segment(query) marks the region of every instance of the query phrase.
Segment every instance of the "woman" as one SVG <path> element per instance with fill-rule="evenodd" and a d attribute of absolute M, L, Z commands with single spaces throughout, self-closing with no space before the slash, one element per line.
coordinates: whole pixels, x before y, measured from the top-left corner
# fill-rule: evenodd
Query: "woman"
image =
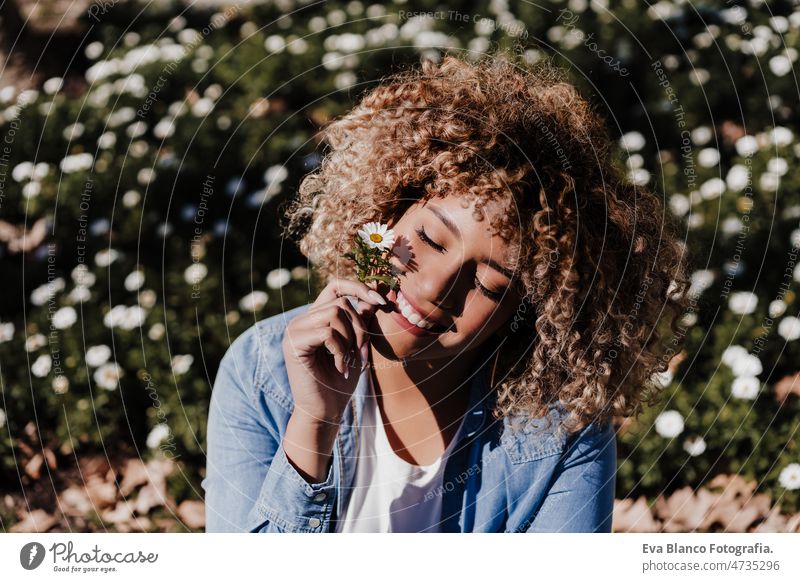
<path fill-rule="evenodd" d="M 672 328 L 685 307 L 686 271 L 682 250 L 656 196 L 625 182 L 602 120 L 550 64 L 522 65 L 506 53 L 469 61 L 452 56 L 396 74 L 368 93 L 354 110 L 325 128 L 331 149 L 317 172 L 304 178 L 285 225 L 325 283 L 316 301 L 256 323 L 230 346 L 215 381 L 209 418 L 207 474 L 205 478 L 207 531 L 294 532 L 611 532 L 617 449 L 612 416 L 637 416 L 650 388 L 649 377 L 666 369 L 660 323 L 664 315 Z M 359 282 L 352 264 L 343 259 L 357 230 L 369 221 L 385 222 L 396 235 L 391 261 L 400 288 L 396 291 Z"/>

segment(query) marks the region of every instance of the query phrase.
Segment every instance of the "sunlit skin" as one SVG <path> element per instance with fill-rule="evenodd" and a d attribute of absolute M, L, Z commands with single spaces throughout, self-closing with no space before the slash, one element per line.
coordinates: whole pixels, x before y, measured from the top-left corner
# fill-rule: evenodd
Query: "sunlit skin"
<path fill-rule="evenodd" d="M 448 445 L 466 409 L 469 383 L 465 379 L 475 366 L 476 350 L 503 326 L 507 325 L 518 307 L 521 298 L 512 286 L 513 247 L 492 231 L 488 213 L 481 222 L 473 217 L 473 204 L 467 207 L 463 197 L 450 196 L 413 204 L 396 223 L 389 222 L 397 240 L 391 261 L 399 270 L 400 291 L 436 319 L 452 325 L 450 330 L 437 336 L 417 337 L 403 328 L 388 309 L 377 311 L 370 323 L 370 351 L 371 371 L 388 437 L 398 455 L 410 463 L 426 465 L 435 461 Z M 507 212 L 505 205 L 497 203 L 483 207 L 484 213 Z M 453 230 L 449 229 L 439 215 L 450 221 Z M 480 286 L 492 295 L 488 297 Z"/>

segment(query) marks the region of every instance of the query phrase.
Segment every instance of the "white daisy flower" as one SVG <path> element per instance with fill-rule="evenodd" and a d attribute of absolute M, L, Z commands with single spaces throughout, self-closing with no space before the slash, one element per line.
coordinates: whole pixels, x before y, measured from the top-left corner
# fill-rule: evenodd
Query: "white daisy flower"
<path fill-rule="evenodd" d="M 358 230 L 358 234 L 364 242 L 371 247 L 383 250 L 391 249 L 394 244 L 394 234 L 393 230 L 389 229 L 387 225 L 376 222 L 370 222 L 365 224 L 362 228 Z"/>
<path fill-rule="evenodd" d="M 195 358 L 190 354 L 186 354 L 184 355 L 177 355 L 172 358 L 171 362 L 172 370 L 176 375 L 180 375 L 184 374 L 188 372 Z"/>
<path fill-rule="evenodd" d="M 756 398 L 760 389 L 760 382 L 757 377 L 749 376 L 736 377 L 731 386 L 731 395 L 741 399 L 752 400 Z"/>
<path fill-rule="evenodd" d="M 742 346 L 738 345 L 731 345 L 726 348 L 723 352 L 721 359 L 723 363 L 730 367 L 733 367 L 734 363 L 740 358 L 748 355 L 748 351 Z"/>
<path fill-rule="evenodd" d="M 800 319 L 793 316 L 785 316 L 780 322 L 778 326 L 778 334 L 782 336 L 787 341 L 793 341 L 800 338 Z"/>
<path fill-rule="evenodd" d="M 107 390 L 115 390 L 119 381 L 123 374 L 123 372 L 119 365 L 115 363 L 106 363 L 99 367 L 95 372 L 93 376 L 95 382 L 98 386 Z"/>
<path fill-rule="evenodd" d="M 769 305 L 768 310 L 769 316 L 772 318 L 776 318 L 782 315 L 786 311 L 787 305 L 783 300 L 777 299 L 772 301 Z"/>
<path fill-rule="evenodd" d="M 686 452 L 691 456 L 698 456 L 702 454 L 706 450 L 707 446 L 705 441 L 702 437 L 698 436 L 688 437 L 684 442 L 683 447 Z"/>
<path fill-rule="evenodd" d="M 752 354 L 747 353 L 733 362 L 730 366 L 733 372 L 736 377 L 749 376 L 758 376 L 763 370 L 763 366 L 759 358 Z"/>
<path fill-rule="evenodd" d="M 47 344 L 47 339 L 43 334 L 37 333 L 38 334 L 33 334 L 27 337 L 25 343 L 25 350 L 28 352 L 32 352 L 37 350 Z"/>
<path fill-rule="evenodd" d="M 248 311 L 252 312 L 260 310 L 268 301 L 268 294 L 262 291 L 255 291 L 241 298 L 238 306 L 244 311 Z"/>
<path fill-rule="evenodd" d="M 206 277 L 208 270 L 206 266 L 202 263 L 192 263 L 184 272 L 184 278 L 186 282 L 192 285 L 195 285 L 199 283 Z"/>
<path fill-rule="evenodd" d="M 111 349 L 105 345 L 96 345 L 88 348 L 85 354 L 85 359 L 88 366 L 96 368 L 106 363 L 112 355 Z"/>
<path fill-rule="evenodd" d="M 129 291 L 135 291 L 141 288 L 144 283 L 145 279 L 144 274 L 141 270 L 136 270 L 132 272 L 125 278 L 124 283 L 125 288 Z"/>
<path fill-rule="evenodd" d="M 14 324 L 10 322 L 6 323 L 0 323 L 0 343 L 3 343 L 12 340 L 15 329 Z"/>
<path fill-rule="evenodd" d="M 63 394 L 67 392 L 69 387 L 69 382 L 67 378 L 63 375 L 59 375 L 54 378 L 51 385 L 53 390 L 56 394 Z"/>
<path fill-rule="evenodd" d="M 155 341 L 159 339 L 164 336 L 165 329 L 164 325 L 160 323 L 156 323 L 150 328 L 148 332 L 148 336 L 150 339 Z"/>
<path fill-rule="evenodd" d="M 729 301 L 729 307 L 732 312 L 739 315 L 749 314 L 754 312 L 758 303 L 758 298 L 753 292 L 739 291 L 730 294 Z"/>
<path fill-rule="evenodd" d="M 51 369 L 52 365 L 52 361 L 51 356 L 47 354 L 44 354 L 39 356 L 35 362 L 31 366 L 31 372 L 35 377 L 43 378 L 47 376 Z"/>
<path fill-rule="evenodd" d="M 800 488 L 800 464 L 796 463 L 791 463 L 782 470 L 779 476 L 779 482 L 781 486 L 788 490 L 795 490 Z"/>
<path fill-rule="evenodd" d="M 658 434 L 665 438 L 672 438 L 676 437 L 684 431 L 684 419 L 680 412 L 673 410 L 668 410 L 659 414 L 655 422 L 655 429 Z"/>
<path fill-rule="evenodd" d="M 166 423 L 159 423 L 151 430 L 146 439 L 146 443 L 149 448 L 154 449 L 158 447 L 164 439 L 168 437 L 170 433 L 170 429 Z"/>
<path fill-rule="evenodd" d="M 58 329 L 66 329 L 72 326 L 77 320 L 77 313 L 73 307 L 67 306 L 61 308 L 54 313 L 51 321 L 53 326 Z"/>
<path fill-rule="evenodd" d="M 269 288 L 274 289 L 280 289 L 291 281 L 292 277 L 291 273 L 286 268 L 278 268 L 269 272 L 266 277 L 266 283 Z"/>

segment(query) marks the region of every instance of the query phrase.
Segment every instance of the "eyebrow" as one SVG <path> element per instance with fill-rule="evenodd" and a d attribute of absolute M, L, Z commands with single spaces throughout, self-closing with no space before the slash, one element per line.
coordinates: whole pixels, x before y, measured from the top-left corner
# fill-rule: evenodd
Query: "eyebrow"
<path fill-rule="evenodd" d="M 432 205 L 426 205 L 427 208 L 438 217 L 448 230 L 450 230 L 453 235 L 461 239 L 461 233 L 457 226 L 438 206 Z M 504 275 L 509 279 L 514 279 L 514 272 L 500 264 L 490 257 L 483 259 L 485 263 Z"/>

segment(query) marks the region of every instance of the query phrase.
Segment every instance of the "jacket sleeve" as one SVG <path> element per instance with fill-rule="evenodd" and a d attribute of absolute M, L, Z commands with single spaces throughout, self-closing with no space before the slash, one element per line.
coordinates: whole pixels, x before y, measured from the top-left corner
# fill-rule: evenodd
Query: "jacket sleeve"
<path fill-rule="evenodd" d="M 291 411 L 260 389 L 262 382 L 272 381 L 267 373 L 263 379 L 255 372 L 265 365 L 259 359 L 263 355 L 273 358 L 283 357 L 279 338 L 264 337 L 254 325 L 233 342 L 221 362 L 212 393 L 208 421 L 206 475 L 201 484 L 205 492 L 206 532 L 324 532 L 330 529 L 335 490 L 333 461 L 326 479 L 319 483 L 309 484 L 288 461 L 281 442 Z M 272 350 L 272 354 L 264 354 L 264 350 Z M 268 361 L 266 367 L 273 367 Z"/>
<path fill-rule="evenodd" d="M 616 434 L 612 423 L 608 422 L 603 429 L 594 424 L 589 425 L 569 444 L 553 478 L 553 482 L 544 501 L 525 531 L 526 533 L 545 532 L 580 532 L 611 533 L 615 490 L 616 468 Z"/>

